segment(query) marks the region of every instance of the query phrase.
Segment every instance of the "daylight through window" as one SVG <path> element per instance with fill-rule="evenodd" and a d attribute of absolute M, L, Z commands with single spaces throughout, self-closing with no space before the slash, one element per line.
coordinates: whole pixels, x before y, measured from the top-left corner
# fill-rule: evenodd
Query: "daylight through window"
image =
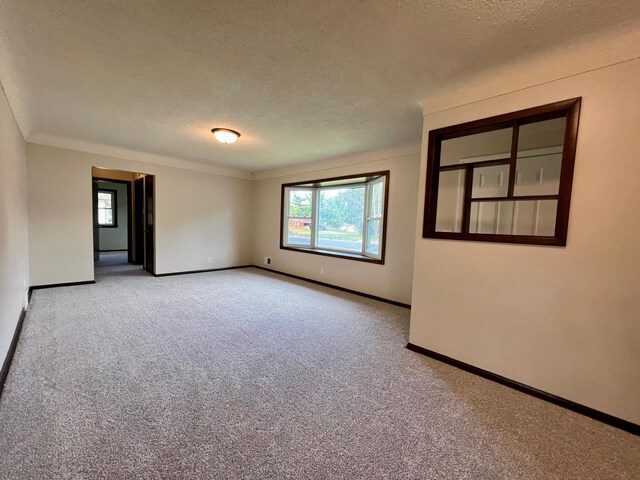
<path fill-rule="evenodd" d="M 104 227 L 117 227 L 116 218 L 117 220 L 116 209 L 116 191 L 112 190 L 98 190 L 98 225 Z"/>
<path fill-rule="evenodd" d="M 283 185 L 282 237 L 281 248 L 381 263 L 384 259 L 384 248 L 386 207 L 389 172 L 381 172 Z"/>

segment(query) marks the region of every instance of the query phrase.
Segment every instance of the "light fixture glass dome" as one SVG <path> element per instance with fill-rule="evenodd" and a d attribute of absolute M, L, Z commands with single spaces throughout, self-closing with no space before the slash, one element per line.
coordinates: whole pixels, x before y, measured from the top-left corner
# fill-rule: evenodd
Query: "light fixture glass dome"
<path fill-rule="evenodd" d="M 236 131 L 224 128 L 213 128 L 212 132 L 217 140 L 222 143 L 226 144 L 235 143 L 240 136 L 240 133 Z"/>

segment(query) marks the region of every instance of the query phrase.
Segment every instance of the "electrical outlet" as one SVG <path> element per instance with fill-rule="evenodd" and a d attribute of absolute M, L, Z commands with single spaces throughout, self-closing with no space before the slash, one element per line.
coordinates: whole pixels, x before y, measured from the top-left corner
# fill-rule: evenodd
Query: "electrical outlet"
<path fill-rule="evenodd" d="M 264 257 L 264 264 L 267 265 L 271 265 L 272 261 L 271 257 Z"/>
<path fill-rule="evenodd" d="M 210 255 L 208 258 L 207 256 L 207 261 L 208 263 L 212 263 L 212 258 Z"/>
<path fill-rule="evenodd" d="M 324 269 L 322 266 L 320 269 L 320 275 L 324 275 Z"/>

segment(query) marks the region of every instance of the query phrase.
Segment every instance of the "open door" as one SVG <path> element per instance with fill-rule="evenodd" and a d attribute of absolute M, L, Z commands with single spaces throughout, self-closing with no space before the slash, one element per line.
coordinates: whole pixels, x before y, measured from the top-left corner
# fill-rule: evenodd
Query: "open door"
<path fill-rule="evenodd" d="M 155 176 L 120 170 L 112 170 L 100 167 L 92 167 L 93 221 L 93 233 L 94 262 L 98 262 L 95 268 L 131 264 L 140 265 L 148 272 L 155 275 Z M 104 203 L 103 193 L 113 191 L 112 202 L 108 205 L 113 205 L 112 214 L 107 213 L 110 207 Z M 124 241 L 126 241 L 127 258 L 125 262 L 122 253 L 102 254 L 102 263 L 100 249 L 106 252 L 125 252 Z M 113 224 L 106 218 L 115 220 Z M 123 203 L 126 197 L 126 208 Z"/>
<path fill-rule="evenodd" d="M 99 228 L 98 205 L 97 199 L 98 195 L 98 184 L 96 181 L 92 181 L 93 210 L 93 239 L 94 261 L 95 262 L 99 261 Z"/>
<path fill-rule="evenodd" d="M 144 269 L 150 273 L 155 274 L 155 223 L 154 219 L 155 215 L 154 194 L 154 175 L 146 175 L 144 178 L 144 204 L 145 210 L 144 221 L 145 241 Z"/>
<path fill-rule="evenodd" d="M 144 178 L 139 178 L 134 181 L 134 199 L 133 220 L 135 236 L 133 263 L 137 265 L 144 265 L 144 233 L 145 229 L 144 214 Z"/>

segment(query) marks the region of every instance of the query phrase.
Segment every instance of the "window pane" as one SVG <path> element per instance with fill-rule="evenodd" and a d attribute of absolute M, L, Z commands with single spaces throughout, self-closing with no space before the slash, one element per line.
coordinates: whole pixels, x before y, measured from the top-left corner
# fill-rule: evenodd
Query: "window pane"
<path fill-rule="evenodd" d="M 441 147 L 440 166 L 468 163 L 478 161 L 487 161 L 510 157 L 513 129 L 511 127 L 478 134 L 464 136 L 456 138 L 445 140 L 441 142 Z"/>
<path fill-rule="evenodd" d="M 516 179 L 514 189 L 514 195 L 518 196 L 529 195 L 555 195 L 559 193 L 559 185 L 566 118 L 560 118 L 523 125 L 519 129 L 518 152 L 516 171 Z"/>
<path fill-rule="evenodd" d="M 113 210 L 109 209 L 98 209 L 98 224 L 101 225 L 114 225 L 113 212 Z"/>
<path fill-rule="evenodd" d="M 508 191 L 509 173 L 509 165 L 498 165 L 496 166 L 478 167 L 474 168 L 473 179 L 472 198 L 506 197 Z"/>
<path fill-rule="evenodd" d="M 532 200 L 522 201 L 476 202 L 472 202 L 470 216 L 470 233 L 478 233 L 512 235 L 554 236 L 556 219 L 557 200 Z"/>
<path fill-rule="evenodd" d="M 441 232 L 462 232 L 462 219 L 464 200 L 465 170 L 455 170 L 453 171 L 442 171 L 439 175 L 438 197 L 436 223 L 436 231 Z"/>
<path fill-rule="evenodd" d="M 373 219 L 367 221 L 367 239 L 366 252 L 372 255 L 378 256 L 380 253 L 380 242 L 382 222 L 378 219 Z"/>
<path fill-rule="evenodd" d="M 105 224 L 112 225 L 113 223 L 113 211 L 111 210 L 104 210 L 105 214 Z"/>
<path fill-rule="evenodd" d="M 98 192 L 98 208 L 112 208 L 112 194 L 108 192 Z"/>
<path fill-rule="evenodd" d="M 317 247 L 327 248 L 361 252 L 363 240 L 363 223 L 365 186 L 351 188 L 333 188 L 319 190 L 318 234 Z"/>
<path fill-rule="evenodd" d="M 310 218 L 312 211 L 312 192 L 309 190 L 289 190 L 289 217 L 304 218 Z"/>
<path fill-rule="evenodd" d="M 369 217 L 378 218 L 382 216 L 383 204 L 384 193 L 383 182 L 378 182 L 371 185 L 370 198 L 370 204 Z"/>
<path fill-rule="evenodd" d="M 287 243 L 295 245 L 303 245 L 310 246 L 311 222 L 311 218 L 289 218 L 288 233 Z"/>

